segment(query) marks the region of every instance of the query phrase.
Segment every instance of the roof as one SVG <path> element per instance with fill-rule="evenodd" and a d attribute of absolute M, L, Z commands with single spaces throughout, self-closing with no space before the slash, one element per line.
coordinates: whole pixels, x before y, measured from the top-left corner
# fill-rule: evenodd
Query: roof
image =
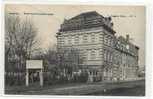
<path fill-rule="evenodd" d="M 133 56 L 138 56 L 137 50 L 138 52 L 139 49 L 140 48 L 130 42 L 125 38 L 122 36 L 120 36 L 116 39 L 120 42 L 116 43 L 116 49 L 120 50 L 121 51 L 129 54 Z M 127 46 L 128 44 L 129 48 L 127 48 Z"/>
<path fill-rule="evenodd" d="M 122 36 L 120 36 L 119 35 L 118 40 L 123 43 L 127 43 L 126 39 Z"/>
<path fill-rule="evenodd" d="M 90 28 L 99 27 L 103 27 L 111 33 L 113 33 L 114 35 L 115 31 L 109 26 L 108 27 L 108 23 L 111 23 L 111 18 L 109 17 L 104 17 L 95 11 L 92 11 L 88 12 L 82 13 L 71 18 L 67 20 L 64 20 L 63 25 L 62 23 L 60 31 L 65 31 L 78 30 Z"/>
<path fill-rule="evenodd" d="M 81 18 L 86 18 L 96 16 L 102 16 L 100 14 L 95 11 L 92 11 L 88 12 L 82 13 L 76 16 L 71 18 L 70 20 Z"/>
<path fill-rule="evenodd" d="M 133 44 L 129 41 L 125 40 L 127 39 L 122 36 L 119 36 L 118 39 L 121 43 L 128 44 L 132 45 L 133 46 L 137 49 L 139 49 L 139 47 Z"/>

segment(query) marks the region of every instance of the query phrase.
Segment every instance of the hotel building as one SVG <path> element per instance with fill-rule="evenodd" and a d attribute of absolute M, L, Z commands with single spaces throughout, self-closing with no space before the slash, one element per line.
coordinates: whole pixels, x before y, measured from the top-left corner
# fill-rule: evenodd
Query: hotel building
<path fill-rule="evenodd" d="M 92 12 L 88 12 L 82 13 L 68 20 L 65 19 L 63 23 L 62 23 L 59 31 L 57 34 L 57 47 L 58 51 L 66 48 L 67 49 L 71 49 L 71 48 L 79 50 L 80 54 L 80 56 L 84 59 L 82 64 L 78 64 L 81 65 L 83 69 L 88 71 L 89 77 L 91 82 L 93 81 L 106 80 L 104 81 L 117 80 L 124 80 L 135 79 L 136 77 L 136 73 L 138 66 L 138 52 L 139 48 L 135 45 L 131 43 L 129 39 L 129 35 L 125 38 L 121 36 L 117 38 L 115 30 L 113 30 L 113 23 L 111 17 L 105 17 L 101 15 L 95 11 L 90 11 Z"/>

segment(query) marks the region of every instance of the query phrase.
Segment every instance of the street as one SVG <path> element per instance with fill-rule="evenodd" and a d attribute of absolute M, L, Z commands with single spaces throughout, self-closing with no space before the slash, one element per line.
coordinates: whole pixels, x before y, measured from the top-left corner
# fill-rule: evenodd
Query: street
<path fill-rule="evenodd" d="M 145 89 L 144 91 L 145 87 L 143 86 L 135 86 L 137 87 L 129 88 L 120 88 L 109 90 L 106 92 L 101 91 L 90 94 L 88 95 L 96 95 L 97 97 L 97 95 L 101 96 L 99 95 L 108 96 L 144 96 L 145 94 Z"/>
<path fill-rule="evenodd" d="M 8 94 L 13 94 L 30 95 L 96 95 L 101 96 L 99 95 L 106 96 L 144 96 L 145 94 L 145 81 L 143 80 L 139 80 L 141 81 L 135 81 L 117 82 L 106 82 L 104 83 L 100 82 L 84 84 L 86 83 L 77 84 L 73 84 L 59 85 L 46 86 L 42 87 L 35 85 L 35 86 L 33 85 L 28 87 L 22 86 L 21 87 L 17 86 L 13 88 L 7 87 L 6 88 L 5 93 Z"/>

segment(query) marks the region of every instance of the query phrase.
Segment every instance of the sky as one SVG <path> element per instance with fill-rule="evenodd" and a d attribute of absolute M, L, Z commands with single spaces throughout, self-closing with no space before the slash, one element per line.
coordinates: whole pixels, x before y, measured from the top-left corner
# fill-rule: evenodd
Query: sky
<path fill-rule="evenodd" d="M 60 28 L 60 25 L 63 23 L 64 19 L 69 19 L 81 13 L 91 11 L 95 11 L 102 15 L 106 17 L 109 16 L 114 16 L 116 17 L 112 17 L 112 21 L 114 24 L 114 29 L 116 32 L 116 36 L 126 36 L 126 34 L 130 34 L 131 42 L 138 46 L 140 48 L 139 53 L 139 65 L 144 67 L 145 63 L 145 42 L 146 22 L 146 14 L 145 10 L 146 10 L 144 6 L 120 6 L 114 5 L 116 6 L 102 5 L 45 5 L 40 5 L 36 4 L 30 5 L 31 4 L 26 5 L 20 4 L 8 4 L 6 5 L 5 6 L 5 11 L 9 13 L 19 13 L 20 17 L 24 19 L 27 18 L 32 20 L 35 26 L 38 30 L 38 33 L 37 38 L 39 38 L 41 48 L 47 49 L 47 48 L 56 44 L 56 34 Z M 27 15 L 23 13 L 31 13 Z"/>

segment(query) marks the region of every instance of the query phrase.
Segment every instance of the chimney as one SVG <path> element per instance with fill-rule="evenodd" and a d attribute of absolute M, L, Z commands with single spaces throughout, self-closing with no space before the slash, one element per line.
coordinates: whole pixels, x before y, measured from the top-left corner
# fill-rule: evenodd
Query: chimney
<path fill-rule="evenodd" d="M 129 41 L 129 34 L 127 34 L 126 37 L 126 41 Z"/>

